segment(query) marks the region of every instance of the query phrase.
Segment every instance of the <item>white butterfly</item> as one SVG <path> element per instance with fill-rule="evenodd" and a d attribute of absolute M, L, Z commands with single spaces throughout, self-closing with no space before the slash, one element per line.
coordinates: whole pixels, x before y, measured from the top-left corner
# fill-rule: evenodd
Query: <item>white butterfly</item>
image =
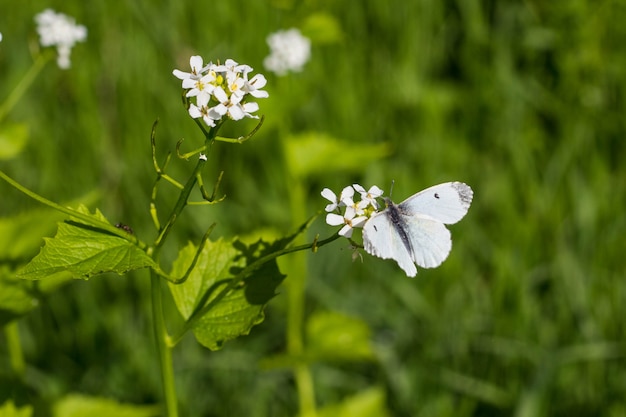
<path fill-rule="evenodd" d="M 452 246 L 450 233 L 444 224 L 453 224 L 461 220 L 467 212 L 472 201 L 474 191 L 467 185 L 460 182 L 449 182 L 430 187 L 410 197 L 398 205 L 394 204 L 389 198 L 385 198 L 386 209 L 373 215 L 363 226 L 363 240 L 365 250 L 372 255 L 384 259 L 394 259 L 407 275 L 413 278 L 417 273 L 416 264 L 425 268 L 433 268 L 438 266 L 447 258 Z"/>

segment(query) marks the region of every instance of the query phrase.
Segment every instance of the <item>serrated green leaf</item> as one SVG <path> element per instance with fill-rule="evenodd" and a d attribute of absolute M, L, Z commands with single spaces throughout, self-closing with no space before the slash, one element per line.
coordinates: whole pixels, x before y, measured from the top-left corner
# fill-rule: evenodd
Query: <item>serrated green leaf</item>
<path fill-rule="evenodd" d="M 28 417 L 32 416 L 33 407 L 29 405 L 23 407 L 17 408 L 14 404 L 12 400 L 9 400 L 0 406 L 0 416 L 5 417 Z"/>
<path fill-rule="evenodd" d="M 104 398 L 92 397 L 76 394 L 71 394 L 54 403 L 52 417 L 101 417 L 105 416 L 126 417 L 152 417 L 160 415 L 160 410 L 159 406 L 141 405 L 121 404 L 114 400 Z"/>
<path fill-rule="evenodd" d="M 158 268 L 155 262 L 143 251 L 130 241 L 102 230 L 71 219 L 63 223 L 59 223 L 58 231 L 54 238 L 45 238 L 45 245 L 37 256 L 18 273 L 19 278 L 34 280 L 43 279 L 62 271 L 69 271 L 77 278 L 88 278 L 95 275 L 107 272 L 114 272 L 121 275 L 131 270 L 149 267 Z M 98 209 L 92 216 L 85 207 L 81 206 L 78 211 L 92 217 L 97 222 L 103 222 L 110 224 Z"/>
<path fill-rule="evenodd" d="M 214 303 L 213 307 L 198 317 L 192 328 L 197 340 L 203 345 L 213 350 L 220 349 L 224 342 L 249 333 L 250 329 L 264 320 L 263 310 L 266 303 L 275 296 L 277 288 L 285 277 L 280 272 L 274 259 L 264 263 L 254 270 L 233 288 L 220 300 L 216 302 L 216 297 L 230 284 L 232 279 L 260 258 L 283 248 L 294 238 L 290 237 L 270 244 L 260 240 L 248 246 L 239 240 L 227 241 L 221 239 L 215 242 L 207 241 L 189 278 L 182 284 L 170 284 L 170 288 L 179 310 L 185 319 L 189 319 L 193 314 L 209 304 Z M 172 271 L 172 276 L 182 276 L 192 262 L 197 248 L 191 242 L 179 254 Z"/>
<path fill-rule="evenodd" d="M 357 169 L 360 173 L 369 162 L 387 156 L 390 152 L 389 148 L 386 143 L 376 144 L 359 144 L 345 142 L 326 134 L 319 132 L 310 132 L 292 136 L 286 141 L 286 158 L 290 172 L 296 176 L 305 177 L 311 174 L 327 173 L 337 171 L 353 171 Z"/>
<path fill-rule="evenodd" d="M 27 124 L 10 123 L 12 124 L 6 124 L 0 125 L 0 160 L 10 159 L 18 155 L 22 151 L 28 140 L 29 136 L 29 130 Z"/>

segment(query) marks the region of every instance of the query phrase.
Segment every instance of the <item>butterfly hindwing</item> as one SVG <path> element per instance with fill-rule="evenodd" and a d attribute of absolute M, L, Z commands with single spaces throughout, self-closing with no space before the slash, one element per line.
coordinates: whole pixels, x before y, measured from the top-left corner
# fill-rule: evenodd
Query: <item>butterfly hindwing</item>
<path fill-rule="evenodd" d="M 419 266 L 426 268 L 434 268 L 440 265 L 446 259 L 450 252 L 452 243 L 450 232 L 443 223 L 434 220 L 429 217 L 425 217 L 417 215 L 404 217 L 406 227 L 411 244 L 412 252 L 411 256 L 413 261 Z"/>

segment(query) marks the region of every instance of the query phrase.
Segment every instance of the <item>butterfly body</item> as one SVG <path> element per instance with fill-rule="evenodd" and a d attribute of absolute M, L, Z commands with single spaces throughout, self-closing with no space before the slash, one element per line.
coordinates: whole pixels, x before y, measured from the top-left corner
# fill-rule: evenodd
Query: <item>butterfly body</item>
<path fill-rule="evenodd" d="M 450 182 L 433 186 L 414 195 L 397 205 L 389 199 L 385 199 L 386 209 L 373 215 L 363 226 L 363 240 L 365 250 L 372 255 L 385 259 L 394 259 L 407 275 L 412 277 L 417 274 L 416 264 L 427 269 L 439 266 L 447 257 L 451 249 L 451 239 L 449 230 L 444 225 L 454 224 L 463 218 L 469 209 L 474 193 L 468 185 L 458 182 Z"/>

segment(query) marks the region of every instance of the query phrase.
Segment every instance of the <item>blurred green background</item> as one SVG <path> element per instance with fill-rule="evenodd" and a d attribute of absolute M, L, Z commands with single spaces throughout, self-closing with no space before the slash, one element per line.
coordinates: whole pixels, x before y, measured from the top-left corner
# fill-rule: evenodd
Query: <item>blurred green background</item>
<path fill-rule="evenodd" d="M 213 236 L 253 235 L 263 228 L 288 232 L 301 221 L 288 204 L 295 180 L 304 185 L 306 204 L 299 212 L 311 216 L 327 204 L 318 194 L 324 186 L 336 191 L 353 182 L 385 189 L 395 180 L 393 196 L 397 202 L 430 185 L 456 180 L 470 184 L 476 193 L 468 216 L 452 229 L 454 246 L 449 259 L 437 270 L 421 270 L 416 279 L 408 279 L 394 263 L 369 257 L 353 263 L 346 242 L 339 241 L 308 255 L 307 315 L 330 311 L 361 319 L 370 327 L 375 360 L 312 364 L 318 404 L 323 407 L 375 387 L 381 391 L 390 416 L 626 416 L 626 271 L 624 258 L 626 223 L 626 112 L 626 2 L 619 0 L 549 2 L 539 1 L 290 1 L 71 1 L 57 2 L 0 0 L 0 101 L 4 99 L 32 64 L 32 51 L 37 43 L 33 16 L 49 6 L 88 27 L 88 40 L 72 50 L 72 69 L 63 72 L 50 62 L 6 120 L 29 125 L 30 139 L 22 154 L 0 163 L 0 169 L 43 196 L 64 203 L 99 189 L 99 207 L 111 221 L 129 223 L 140 238 L 149 242 L 155 235 L 147 214 L 154 179 L 149 142 L 150 126 L 158 117 L 157 143 L 160 160 L 184 137 L 184 151 L 200 146 L 202 138 L 180 103 L 180 82 L 170 74 L 175 67 L 186 72 L 190 55 L 201 54 L 205 61 L 232 58 L 266 75 L 271 98 L 258 101 L 267 120 L 259 133 L 243 146 L 216 144 L 209 158 L 211 175 L 226 171 L 221 189 L 228 197 L 221 205 L 186 210 L 171 248 L 199 238 L 213 221 L 219 222 Z M 125 277 L 109 275 L 71 283 L 45 297 L 19 324 L 28 367 L 24 383 L 11 381 L 4 335 L 0 337 L 0 404 L 7 398 L 43 405 L 71 391 L 142 404 L 157 403 L 161 395 L 150 321 L 147 273 L 142 272 Z M 218 352 L 209 352 L 189 337 L 174 352 L 178 393 L 184 416 L 289 416 L 298 412 L 293 376 L 288 369 L 264 369 L 258 361 L 285 350 L 286 297 L 282 293 L 269 304 L 265 322 Z M 372 145 L 385 144 L 388 153 L 341 170 L 329 162 L 295 179 L 287 171 L 280 144 L 307 134 L 340 144 L 337 160 Z M 297 26 L 313 40 L 312 57 L 302 73 L 278 79 L 262 68 L 268 33 Z M 0 181 L 0 215 L 7 218 L 39 206 Z M 174 159 L 169 172 L 183 181 L 192 164 Z M 256 124 L 253 120 L 226 128 L 234 136 L 244 134 Z M 308 237 L 333 233 L 319 217 Z M 166 207 L 171 201 L 164 186 L 158 200 Z"/>

